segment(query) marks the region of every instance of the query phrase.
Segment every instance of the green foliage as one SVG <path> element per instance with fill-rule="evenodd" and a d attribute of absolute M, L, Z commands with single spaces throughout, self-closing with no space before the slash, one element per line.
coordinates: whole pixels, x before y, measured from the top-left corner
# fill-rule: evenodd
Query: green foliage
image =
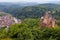
<path fill-rule="evenodd" d="M 19 24 L 17 24 L 10 26 L 10 27 L 8 31 L 8 36 L 11 37 L 16 37 L 17 34 L 19 30 Z"/>
<path fill-rule="evenodd" d="M 23 19 L 23 22 L 20 24 L 15 24 L 11 26 L 10 27 L 8 31 L 6 32 L 7 31 L 3 28 L 0 29 L 0 40 L 60 40 L 60 5 L 48 4 L 39 4 L 41 5 L 33 6 L 28 6 L 24 7 L 16 6 L 18 7 L 14 6 L 9 5 L 11 6 L 0 6 L 0 10 L 4 12 L 6 12 L 12 14 L 14 17 Z M 59 20 L 57 23 L 58 25 L 58 27 L 52 28 L 40 28 L 39 25 L 39 19 L 37 18 L 39 18 L 44 15 L 44 14 L 46 11 L 50 11 L 53 13 L 51 13 L 55 18 Z M 7 14 L 0 14 L 0 16 L 5 15 Z M 36 19 L 31 19 L 34 18 Z"/>
<path fill-rule="evenodd" d="M 1 28 L 0 31 L 0 38 L 4 38 L 7 37 L 7 33 L 5 29 L 4 31 L 4 28 Z"/>
<path fill-rule="evenodd" d="M 10 38 L 2 38 L 4 39 L 0 39 L 1 40 L 14 40 Z"/>
<path fill-rule="evenodd" d="M 0 5 L 0 11 L 9 13 L 13 15 L 15 17 L 23 19 L 28 18 L 39 18 L 44 15 L 45 12 L 47 11 L 51 11 L 51 15 L 52 13 L 53 15 L 56 19 L 60 19 L 60 5 L 55 4 L 57 5 L 53 4 L 38 4 L 40 5 L 30 6 L 24 6 L 22 7 L 18 6 L 14 5 L 16 6 L 12 5 L 8 6 L 4 5 L 5 6 Z"/>
<path fill-rule="evenodd" d="M 3 40 L 60 40 L 60 27 L 50 28 L 39 28 L 38 22 L 39 24 L 39 19 L 24 19 L 22 23 L 20 24 L 15 24 L 11 25 L 7 33 L 6 30 L 5 31 L 3 27 L 0 31 L 0 39 Z"/>
<path fill-rule="evenodd" d="M 27 28 L 22 28 L 18 34 L 18 39 L 21 40 L 34 40 L 34 36 L 32 34 L 31 29 Z"/>

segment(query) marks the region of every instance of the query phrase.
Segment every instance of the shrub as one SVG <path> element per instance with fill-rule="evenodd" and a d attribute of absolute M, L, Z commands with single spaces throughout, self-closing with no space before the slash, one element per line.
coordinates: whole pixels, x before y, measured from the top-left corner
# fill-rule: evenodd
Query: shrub
<path fill-rule="evenodd" d="M 36 20 L 31 20 L 27 21 L 29 20 L 23 20 L 25 21 L 20 24 L 17 24 L 11 25 L 7 33 L 4 29 L 5 28 L 0 29 L 0 39 L 11 40 L 60 40 L 60 27 L 50 28 L 39 28 L 38 23 L 38 21 Z"/>
<path fill-rule="evenodd" d="M 33 40 L 34 38 L 34 36 L 32 34 L 31 29 L 27 28 L 23 28 L 19 30 L 21 31 L 18 33 L 18 40 Z"/>
<path fill-rule="evenodd" d="M 5 28 L 1 28 L 0 31 L 0 40 L 2 38 L 6 38 L 7 37 L 7 33 L 6 30 L 3 29 Z"/>

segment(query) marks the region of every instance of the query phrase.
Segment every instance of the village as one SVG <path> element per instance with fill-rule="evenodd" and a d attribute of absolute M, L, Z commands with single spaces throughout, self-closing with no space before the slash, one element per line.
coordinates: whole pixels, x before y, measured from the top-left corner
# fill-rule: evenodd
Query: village
<path fill-rule="evenodd" d="M 4 15 L 6 16 L 0 16 L 0 28 L 3 27 L 8 27 L 13 24 L 16 23 L 21 23 L 21 20 L 16 18 L 9 15 Z"/>

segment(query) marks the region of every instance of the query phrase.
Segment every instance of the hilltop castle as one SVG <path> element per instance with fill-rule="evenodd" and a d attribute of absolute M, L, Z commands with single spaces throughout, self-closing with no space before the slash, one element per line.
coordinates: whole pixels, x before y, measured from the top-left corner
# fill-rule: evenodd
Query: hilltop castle
<path fill-rule="evenodd" d="M 52 15 L 50 15 L 47 11 L 43 17 L 41 17 L 40 22 L 40 26 L 43 27 L 53 27 L 54 28 L 56 24 L 56 19 L 53 18 Z"/>

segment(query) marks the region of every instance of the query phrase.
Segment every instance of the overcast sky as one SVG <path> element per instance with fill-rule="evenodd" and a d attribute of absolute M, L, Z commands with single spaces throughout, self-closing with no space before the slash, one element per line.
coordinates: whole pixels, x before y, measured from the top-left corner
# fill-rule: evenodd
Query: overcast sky
<path fill-rule="evenodd" d="M 57 2 L 55 1 L 60 1 L 60 0 L 0 0 L 0 2 L 38 2 L 42 3 L 51 2 L 55 2 L 53 1 Z"/>

